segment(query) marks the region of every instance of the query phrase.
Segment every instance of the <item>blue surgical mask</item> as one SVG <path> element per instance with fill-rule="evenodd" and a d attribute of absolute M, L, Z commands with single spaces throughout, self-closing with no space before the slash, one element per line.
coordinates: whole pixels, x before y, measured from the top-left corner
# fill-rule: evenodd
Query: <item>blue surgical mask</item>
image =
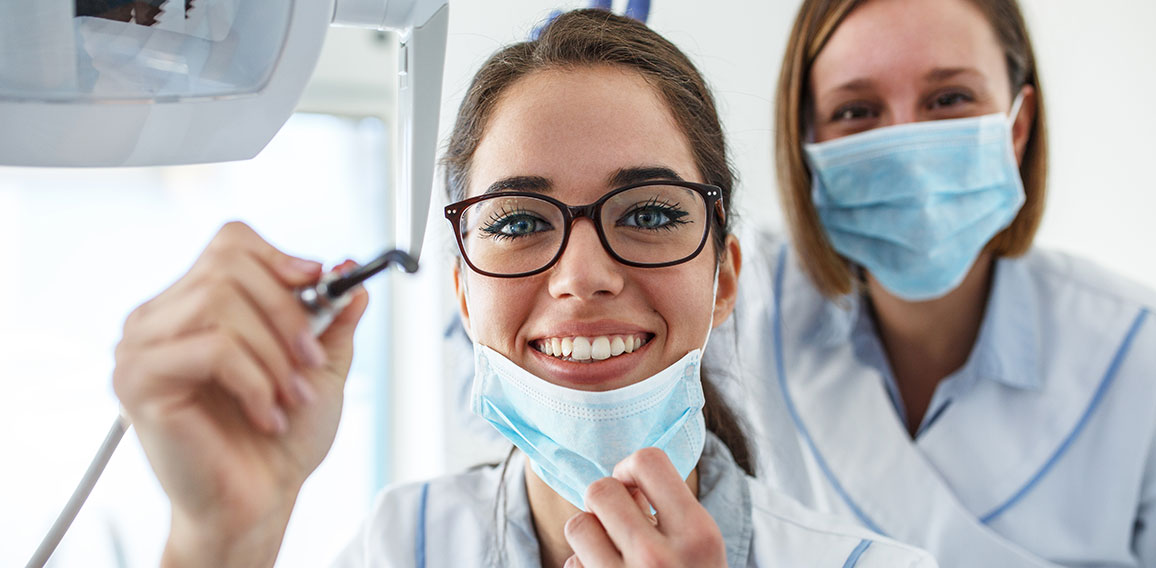
<path fill-rule="evenodd" d="M 702 412 L 704 401 L 700 375 L 700 349 L 693 350 L 676 363 L 643 381 L 616 390 L 597 392 L 575 390 L 556 385 L 535 376 L 492 349 L 475 342 L 475 376 L 472 397 L 472 410 L 492 425 L 526 454 L 535 473 L 553 490 L 580 509 L 585 510 L 583 497 L 588 486 L 598 479 L 610 476 L 615 465 L 642 447 L 658 447 L 668 455 L 684 480 L 695 467 L 701 455 L 705 438 L 705 425 Z"/>
<path fill-rule="evenodd" d="M 804 144 L 813 179 L 812 199 L 829 240 L 840 254 L 863 267 L 891 293 L 910 302 L 940 298 L 959 286 L 987 242 L 1012 222 L 1026 199 L 1010 131 L 1023 96 L 1016 99 L 1010 118 L 1002 113 L 976 117 L 913 123 L 875 129 L 821 143 Z"/>

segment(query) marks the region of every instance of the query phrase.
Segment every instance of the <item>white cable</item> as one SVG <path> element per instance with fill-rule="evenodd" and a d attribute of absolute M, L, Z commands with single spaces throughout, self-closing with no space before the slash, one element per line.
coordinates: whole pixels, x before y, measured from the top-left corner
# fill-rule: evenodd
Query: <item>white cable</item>
<path fill-rule="evenodd" d="M 118 414 L 103 443 L 68 502 L 28 563 L 25 568 L 42 568 L 49 560 L 85 502 L 113 454 L 130 424 L 123 415 Z"/>

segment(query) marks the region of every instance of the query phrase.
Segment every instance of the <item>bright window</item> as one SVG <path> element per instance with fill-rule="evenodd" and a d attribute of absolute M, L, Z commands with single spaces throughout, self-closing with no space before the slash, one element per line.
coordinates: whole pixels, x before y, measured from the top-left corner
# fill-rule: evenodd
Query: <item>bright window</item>
<path fill-rule="evenodd" d="M 113 351 L 127 313 L 180 277 L 223 222 L 242 219 L 282 250 L 333 265 L 347 258 L 364 262 L 376 255 L 389 238 L 386 164 L 388 131 L 380 121 L 347 119 L 321 115 L 295 115 L 258 158 L 243 162 L 179 167 L 95 170 L 0 168 L 0 265 L 5 266 L 0 292 L 7 302 L 0 320 L 0 354 L 5 392 L 0 399 L 0 454 L 5 458 L 0 477 L 0 566 L 24 565 L 72 491 L 116 415 L 118 407 L 111 386 Z M 386 477 L 385 389 L 389 346 L 386 278 L 367 286 L 374 300 L 357 334 L 357 355 L 347 388 L 342 424 L 330 455 L 302 490 L 278 566 L 326 566 L 352 536 Z M 131 429 L 53 560 L 57 566 L 116 567 L 156 566 L 169 524 L 168 505 Z"/>

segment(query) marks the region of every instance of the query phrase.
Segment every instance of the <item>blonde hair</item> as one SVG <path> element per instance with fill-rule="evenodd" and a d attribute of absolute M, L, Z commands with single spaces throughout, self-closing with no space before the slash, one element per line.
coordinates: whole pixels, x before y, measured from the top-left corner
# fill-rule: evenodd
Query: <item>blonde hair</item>
<path fill-rule="evenodd" d="M 809 105 L 808 80 L 815 59 L 846 16 L 866 0 L 804 0 L 791 32 L 781 68 L 775 102 L 775 156 L 780 199 L 793 241 L 805 271 L 816 287 L 827 297 L 837 297 L 853 291 L 855 279 L 850 266 L 829 243 L 811 199 L 812 178 L 802 148 L 807 127 Z M 1018 256 L 1028 251 L 1041 221 L 1045 203 L 1047 168 L 1047 135 L 1044 99 L 1037 72 L 1034 53 L 1024 18 L 1016 0 L 968 0 L 982 12 L 992 27 L 1004 53 L 1013 95 L 1027 84 L 1035 89 L 1036 113 L 1020 168 L 1027 199 L 1013 222 L 990 241 L 985 249 L 999 256 Z"/>

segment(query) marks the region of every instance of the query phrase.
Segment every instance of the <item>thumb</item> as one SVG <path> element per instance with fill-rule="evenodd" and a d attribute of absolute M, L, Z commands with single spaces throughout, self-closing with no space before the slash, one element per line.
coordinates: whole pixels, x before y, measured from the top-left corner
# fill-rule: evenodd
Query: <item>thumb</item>
<path fill-rule="evenodd" d="M 344 308 L 336 317 L 319 339 L 328 354 L 331 361 L 340 366 L 339 371 L 343 374 L 348 372 L 353 353 L 353 341 L 354 333 L 367 308 L 369 299 L 368 294 L 364 289 L 359 287 L 354 291 L 349 305 Z"/>

